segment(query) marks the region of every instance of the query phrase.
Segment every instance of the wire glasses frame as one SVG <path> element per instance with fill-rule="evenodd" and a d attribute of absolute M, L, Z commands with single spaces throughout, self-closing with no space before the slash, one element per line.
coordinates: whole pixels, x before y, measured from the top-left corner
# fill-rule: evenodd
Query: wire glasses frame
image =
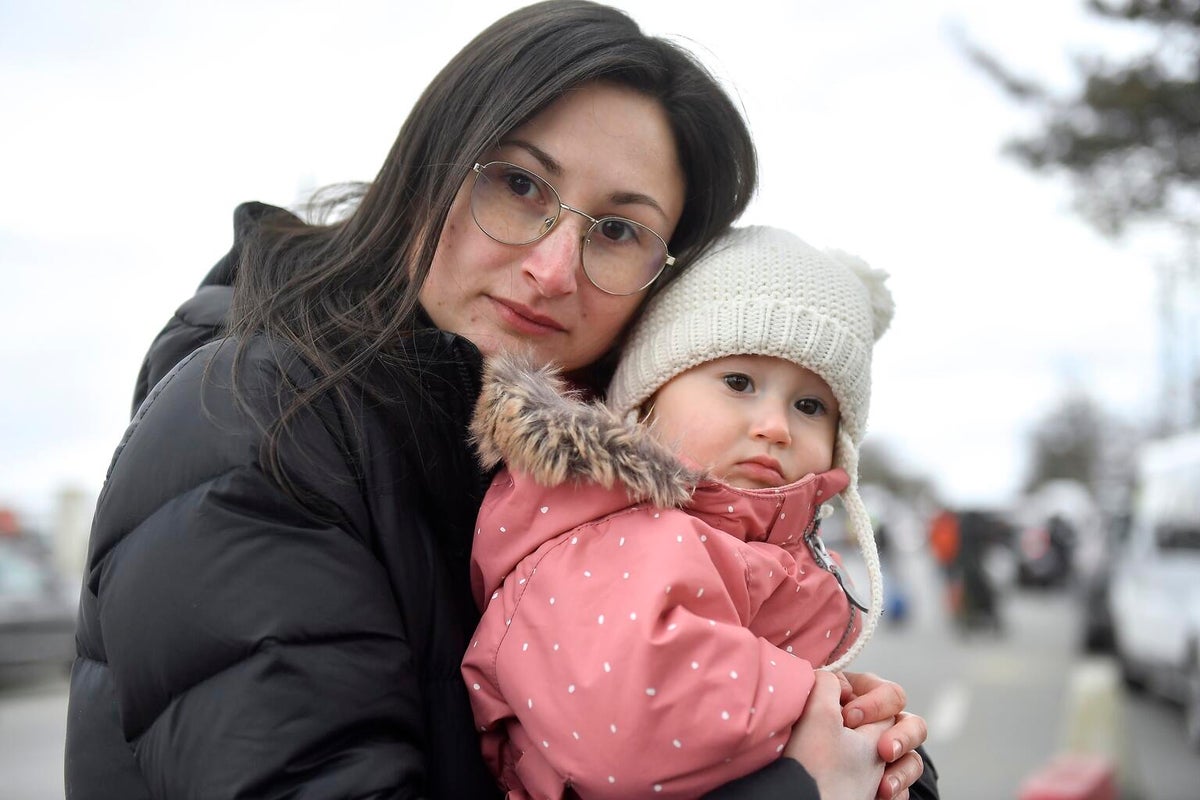
<path fill-rule="evenodd" d="M 641 292 L 653 283 L 667 267 L 675 265 L 675 257 L 669 254 L 667 244 L 655 231 L 635 221 L 615 216 L 596 218 L 563 202 L 552 185 L 536 174 L 508 162 L 495 161 L 483 164 L 476 163 L 473 168 L 475 175 L 471 193 L 471 208 L 473 219 L 484 234 L 500 243 L 520 246 L 534 243 L 550 233 L 565 210 L 582 216 L 591 223 L 583 238 L 581 257 L 584 274 L 597 289 L 611 295 L 626 296 Z"/>

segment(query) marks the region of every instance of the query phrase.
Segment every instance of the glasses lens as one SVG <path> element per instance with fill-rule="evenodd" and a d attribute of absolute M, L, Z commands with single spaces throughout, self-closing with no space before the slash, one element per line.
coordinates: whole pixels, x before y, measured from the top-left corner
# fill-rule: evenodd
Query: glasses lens
<path fill-rule="evenodd" d="M 582 257 L 584 271 L 591 282 L 603 291 L 617 295 L 633 294 L 644 289 L 657 278 L 666 264 L 668 253 L 665 243 L 654 231 L 634 221 L 617 217 L 606 217 L 597 221 L 592 227 L 586 239 Z"/>
<path fill-rule="evenodd" d="M 492 162 L 477 170 L 471 197 L 472 214 L 479 228 L 491 238 L 506 244 L 521 245 L 535 241 L 552 227 L 561 210 L 561 204 L 553 188 L 537 176 L 514 165 L 503 162 Z"/>

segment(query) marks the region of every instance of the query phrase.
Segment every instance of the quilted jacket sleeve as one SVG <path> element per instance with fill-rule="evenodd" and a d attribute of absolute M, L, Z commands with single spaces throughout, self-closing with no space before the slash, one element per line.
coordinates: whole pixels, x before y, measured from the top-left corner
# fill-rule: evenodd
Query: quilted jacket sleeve
<path fill-rule="evenodd" d="M 252 417 L 277 412 L 285 384 L 271 359 L 251 350 L 238 377 L 250 397 L 246 408 L 233 403 L 229 390 L 231 344 L 199 349 L 159 386 L 137 415 L 115 457 L 97 509 L 78 636 L 80 653 L 95 681 L 110 685 L 114 714 L 152 797 L 162 800 L 199 797 L 391 798 L 420 796 L 422 780 L 420 713 L 407 643 L 387 576 L 365 540 L 368 523 L 348 453 L 346 427 L 331 408 L 321 408 L 300 419 L 280 454 L 303 504 L 266 476 L 260 462 L 261 429 Z"/>

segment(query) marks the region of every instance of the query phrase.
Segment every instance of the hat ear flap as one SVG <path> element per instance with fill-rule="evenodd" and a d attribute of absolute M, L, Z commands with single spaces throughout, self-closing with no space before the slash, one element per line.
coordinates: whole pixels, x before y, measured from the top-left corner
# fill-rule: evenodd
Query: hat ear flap
<path fill-rule="evenodd" d="M 826 251 L 826 255 L 847 268 L 857 276 L 867 290 L 872 316 L 873 338 L 877 341 L 888 328 L 894 316 L 895 306 L 892 294 L 885 284 L 889 276 L 886 271 L 872 268 L 860 257 L 840 250 L 832 249 Z"/>
<path fill-rule="evenodd" d="M 845 431 L 838 429 L 835 466 L 845 469 L 851 482 L 841 494 L 842 503 L 847 516 L 847 529 L 851 537 L 856 539 L 868 574 L 870 601 L 860 633 L 846 653 L 832 663 L 822 668 L 831 671 L 842 670 L 857 657 L 876 630 L 882 610 L 883 592 L 880 562 L 876 542 L 869 515 L 858 491 L 858 451 Z"/>

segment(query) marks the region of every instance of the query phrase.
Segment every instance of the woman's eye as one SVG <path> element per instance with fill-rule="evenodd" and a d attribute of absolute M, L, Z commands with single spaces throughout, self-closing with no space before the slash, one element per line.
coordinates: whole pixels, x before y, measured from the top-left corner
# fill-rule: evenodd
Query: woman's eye
<path fill-rule="evenodd" d="M 736 392 L 745 392 L 751 389 L 753 385 L 749 377 L 743 374 L 734 373 L 723 376 L 723 380 L 727 387 Z"/>
<path fill-rule="evenodd" d="M 803 414 L 807 416 L 821 416 L 825 411 L 825 405 L 821 400 L 814 398 L 805 398 L 798 400 L 795 404 L 795 408 Z"/>
<path fill-rule="evenodd" d="M 598 230 L 604 238 L 612 243 L 631 242 L 637 242 L 638 232 L 633 224 L 629 221 L 617 218 L 609 218 L 602 220 Z"/>
<path fill-rule="evenodd" d="M 538 188 L 536 182 L 527 174 L 515 172 L 508 174 L 505 179 L 510 192 L 514 195 L 526 198 L 533 197 L 538 194 Z"/>

